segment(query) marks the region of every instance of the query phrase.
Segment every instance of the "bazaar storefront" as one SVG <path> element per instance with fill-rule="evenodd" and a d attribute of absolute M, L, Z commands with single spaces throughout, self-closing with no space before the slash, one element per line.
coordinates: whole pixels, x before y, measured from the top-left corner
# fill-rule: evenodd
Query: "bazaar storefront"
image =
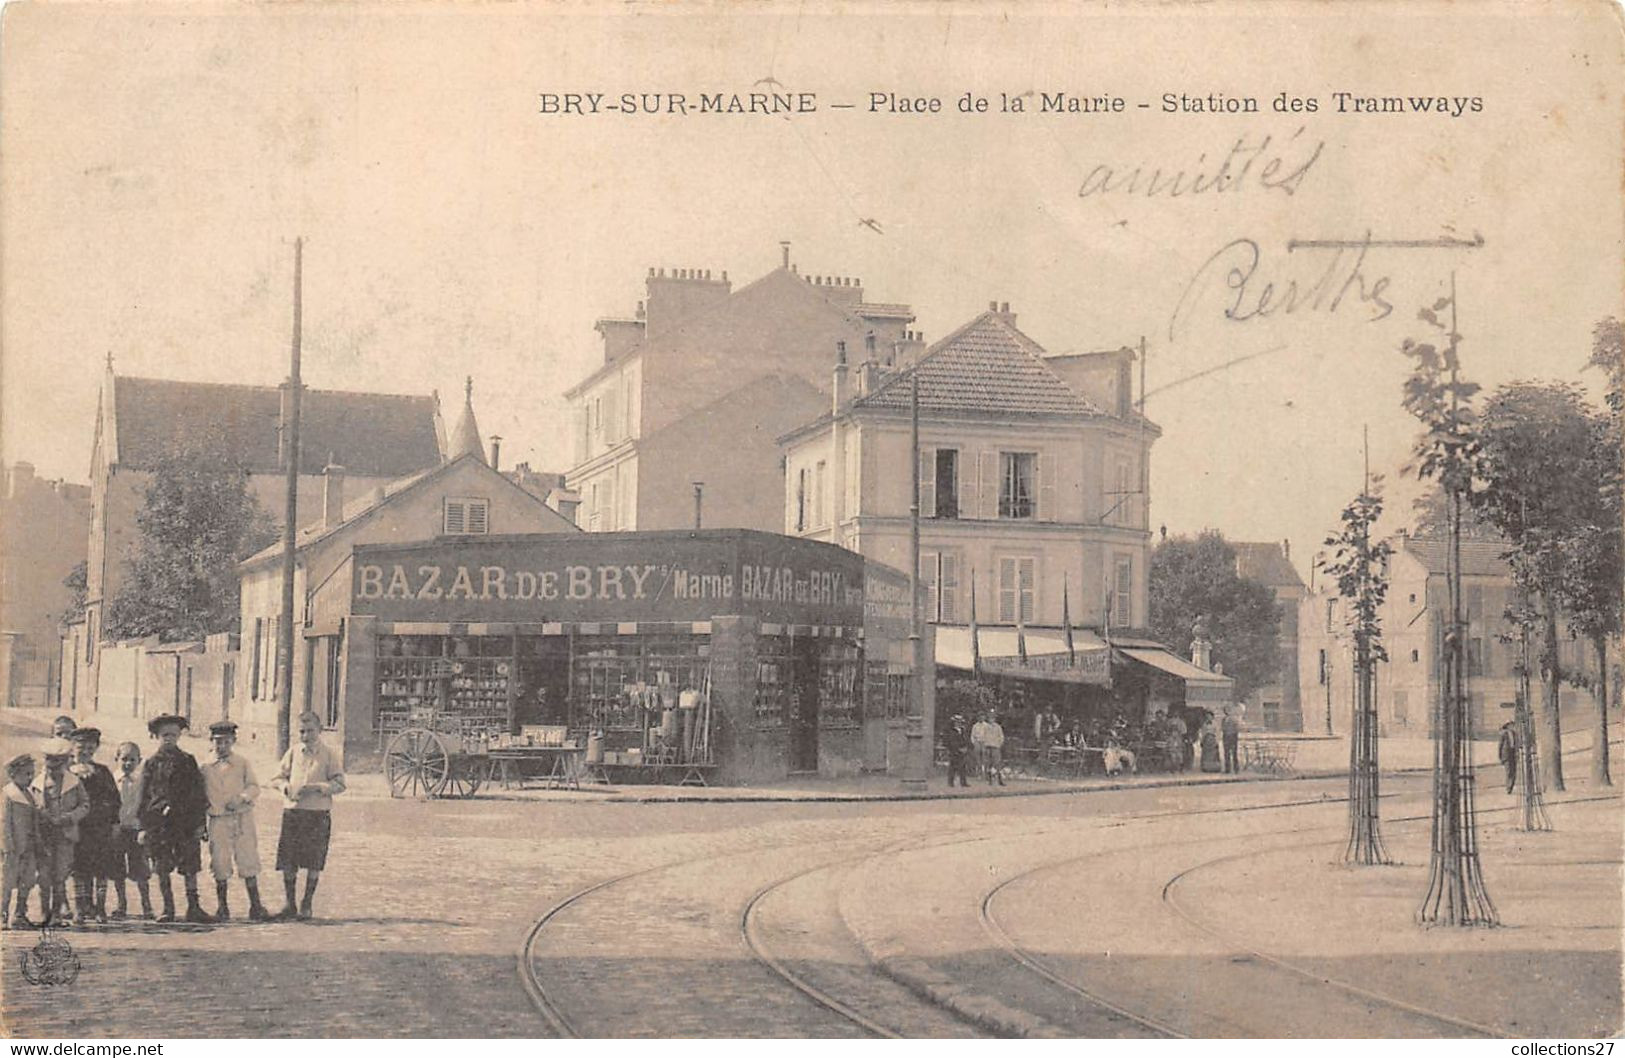
<path fill-rule="evenodd" d="M 391 733 L 431 713 L 452 716 L 474 729 L 507 733 L 552 731 L 621 763 L 636 763 L 654 741 L 709 760 L 723 783 L 770 781 L 794 772 L 847 773 L 899 765 L 908 681 L 906 577 L 839 547 L 754 531 L 712 530 L 447 539 L 412 546 L 364 545 L 354 548 L 348 577 L 335 576 L 313 596 L 305 635 L 327 671 L 311 673 L 312 700 L 325 702 L 350 757 L 368 757 Z"/>

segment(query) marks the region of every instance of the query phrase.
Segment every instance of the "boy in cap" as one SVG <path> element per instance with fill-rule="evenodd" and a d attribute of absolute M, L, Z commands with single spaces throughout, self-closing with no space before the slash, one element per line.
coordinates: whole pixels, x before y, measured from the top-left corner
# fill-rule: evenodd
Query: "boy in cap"
<path fill-rule="evenodd" d="M 189 724 L 183 716 L 166 715 L 152 718 L 148 729 L 160 739 L 160 747 L 143 767 L 138 812 L 140 839 L 150 854 L 164 908 L 157 922 L 175 922 L 175 904 L 170 873 L 177 870 L 183 875 L 187 903 L 186 922 L 208 924 L 214 921 L 200 906 L 196 880 L 201 867 L 200 842 L 206 829 L 207 797 L 201 773 L 195 759 L 178 747 L 179 735 Z"/>
<path fill-rule="evenodd" d="M 68 739 L 77 727 L 76 721 L 71 716 L 64 714 L 58 716 L 53 720 L 52 729 L 52 738 Z"/>
<path fill-rule="evenodd" d="M 73 745 L 61 739 L 52 739 L 42 749 L 46 767 L 34 778 L 31 790 L 40 807 L 41 839 L 39 862 L 39 886 L 45 925 L 59 926 L 68 925 L 67 880 L 71 871 L 79 824 L 90 809 L 89 798 L 78 778 L 67 767 L 73 752 Z"/>
<path fill-rule="evenodd" d="M 266 921 L 271 917 L 261 902 L 257 881 L 260 866 L 255 825 L 254 804 L 260 790 L 248 759 L 233 752 L 237 725 L 229 720 L 221 720 L 209 725 L 216 758 L 203 765 L 202 772 L 208 800 L 208 831 L 211 872 L 215 879 L 218 904 L 215 918 L 221 922 L 229 920 L 228 885 L 234 867 L 242 877 L 249 900 L 249 920 Z"/>
<path fill-rule="evenodd" d="M 100 731 L 93 727 L 81 727 L 70 736 L 76 751 L 70 769 L 84 787 L 89 799 L 89 811 L 80 822 L 78 843 L 75 848 L 72 872 L 75 900 L 75 922 L 81 922 L 93 915 L 98 922 L 106 922 L 106 886 L 110 876 L 114 834 L 117 826 L 120 804 L 119 790 L 110 770 L 93 759 L 100 745 Z"/>
<path fill-rule="evenodd" d="M 149 887 L 150 870 L 147 853 L 140 841 L 139 809 L 141 786 L 141 751 L 134 742 L 124 742 L 116 749 L 115 762 L 119 769 L 117 784 L 120 802 L 117 826 L 115 830 L 110 878 L 115 884 L 117 906 L 110 916 L 115 919 L 127 918 L 128 908 L 125 884 L 126 879 L 136 884 L 144 919 L 153 918 Z"/>
<path fill-rule="evenodd" d="M 0 929 L 34 927 L 26 912 L 29 892 L 37 882 L 37 859 L 41 843 L 38 806 L 30 788 L 35 774 L 35 762 L 30 754 L 20 754 L 7 763 L 8 781 L 3 791 L 4 826 L 0 831 Z M 17 895 L 15 916 L 12 912 L 12 894 Z"/>
<path fill-rule="evenodd" d="M 298 717 L 300 742 L 291 747 L 282 759 L 273 786 L 284 795 L 284 810 L 276 857 L 276 869 L 283 874 L 286 902 L 277 919 L 313 918 L 312 902 L 329 847 L 332 798 L 346 788 L 339 754 L 320 741 L 322 718 L 309 711 Z M 298 872 L 302 867 L 308 872 L 303 901 L 295 910 Z"/>

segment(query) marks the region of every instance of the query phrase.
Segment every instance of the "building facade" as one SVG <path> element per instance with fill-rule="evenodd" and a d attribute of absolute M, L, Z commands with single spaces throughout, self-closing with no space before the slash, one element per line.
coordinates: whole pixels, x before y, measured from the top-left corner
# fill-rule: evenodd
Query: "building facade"
<path fill-rule="evenodd" d="M 1130 390 L 1132 350 L 1063 359 L 1058 367 L 1018 326 L 1007 306 L 994 306 L 927 350 L 915 363 L 904 355 L 891 365 L 871 359 L 849 363 L 837 352 L 831 408 L 781 438 L 785 454 L 783 528 L 789 534 L 835 543 L 897 568 L 908 568 L 911 493 L 915 471 L 910 458 L 910 388 L 919 385 L 920 447 L 921 578 L 930 590 L 927 619 L 947 627 L 969 623 L 973 580 L 979 624 L 1061 626 L 1064 608 L 1074 626 L 1142 628 L 1147 621 L 1149 450 L 1161 431 L 1137 413 Z"/>
<path fill-rule="evenodd" d="M 1402 533 L 1393 538 L 1389 586 L 1381 617 L 1387 660 L 1376 665 L 1376 700 L 1381 733 L 1397 737 L 1428 737 L 1441 686 L 1443 637 L 1449 614 L 1447 582 L 1448 544 L 1445 539 L 1413 537 Z M 1504 543 L 1465 539 L 1462 544 L 1462 603 L 1467 625 L 1468 700 L 1474 737 L 1491 738 L 1502 723 L 1513 718 L 1518 691 L 1521 648 L 1515 626 L 1505 614 L 1515 599 L 1515 589 L 1503 555 Z M 1349 731 L 1354 695 L 1352 636 L 1348 633 L 1347 606 L 1330 584 L 1323 583 L 1302 600 L 1299 611 L 1301 699 L 1310 730 L 1322 730 L 1329 714 L 1335 732 Z M 1566 683 L 1559 688 L 1565 730 L 1590 729 L 1594 721 L 1594 703 L 1589 692 Z M 1596 663 L 1589 645 L 1560 631 L 1559 664 L 1568 672 L 1595 674 Z M 1531 644 L 1532 657 L 1538 658 L 1539 641 Z"/>
<path fill-rule="evenodd" d="M 815 415 L 828 405 L 829 351 L 840 340 L 860 349 L 866 342 L 890 353 L 897 343 L 913 341 L 911 310 L 905 305 L 871 303 L 857 279 L 799 275 L 786 254 L 782 267 L 735 291 L 725 271 L 715 280 L 707 269 L 649 269 L 645 299 L 631 317 L 600 319 L 595 327 L 603 341 L 603 365 L 564 395 L 572 406 L 575 460 L 566 476 L 568 489 L 579 497 L 578 524 L 591 531 L 686 528 L 695 522 L 695 482 L 700 482 L 703 525 L 776 530 L 780 529 L 778 435 Z"/>
<path fill-rule="evenodd" d="M 58 645 L 62 624 L 74 616 L 74 593 L 63 582 L 85 558 L 91 506 L 89 486 L 38 478 L 31 463 L 19 462 L 7 469 L 4 504 L 0 504 L 0 692 L 6 696 L 0 704 L 42 706 L 54 701 L 60 671 Z"/>
<path fill-rule="evenodd" d="M 73 710 L 95 709 L 99 681 L 98 646 L 108 638 L 104 625 L 105 609 L 124 583 L 131 551 L 139 544 L 138 518 L 154 468 L 188 447 L 206 450 L 247 472 L 249 490 L 267 512 L 280 521 L 286 487 L 281 432 L 285 394 L 279 387 L 184 382 L 116 375 L 108 363 L 99 400 L 92 457 L 87 562 L 87 598 L 83 623 L 63 637 L 62 708 Z M 449 444 L 436 397 L 306 390 L 302 399 L 299 489 L 300 521 L 307 526 L 322 517 L 323 470 L 332 462 L 346 467 L 348 487 L 356 494 L 385 486 L 399 478 L 440 464 Z"/>

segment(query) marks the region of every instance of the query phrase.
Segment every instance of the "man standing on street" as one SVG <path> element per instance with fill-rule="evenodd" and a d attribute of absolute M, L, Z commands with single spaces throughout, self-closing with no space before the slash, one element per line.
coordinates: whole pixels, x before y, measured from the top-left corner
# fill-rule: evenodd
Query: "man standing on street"
<path fill-rule="evenodd" d="M 1518 768 L 1518 734 L 1515 720 L 1509 720 L 1503 724 L 1500 730 L 1498 746 L 1498 758 L 1505 768 L 1506 780 L 1506 791 L 1509 795 L 1514 791 Z"/>
<path fill-rule="evenodd" d="M 957 776 L 961 787 L 968 787 L 967 760 L 971 750 L 971 738 L 962 715 L 954 714 L 943 737 L 948 759 L 948 784 L 951 789 Z"/>
<path fill-rule="evenodd" d="M 1221 725 L 1221 730 L 1225 773 L 1239 773 L 1240 769 L 1238 759 L 1239 735 L 1239 723 L 1232 708 L 1225 708 Z"/>

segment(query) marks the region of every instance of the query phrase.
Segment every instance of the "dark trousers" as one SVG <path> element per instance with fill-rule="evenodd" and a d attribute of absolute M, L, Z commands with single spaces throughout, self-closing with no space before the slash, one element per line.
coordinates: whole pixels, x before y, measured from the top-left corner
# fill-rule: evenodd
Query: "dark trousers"
<path fill-rule="evenodd" d="M 967 767 L 968 753 L 950 753 L 948 759 L 948 785 L 952 787 L 957 776 L 960 785 L 968 787 Z"/>
<path fill-rule="evenodd" d="M 1515 787 L 1519 762 L 1515 753 L 1511 758 L 1505 761 L 1504 764 L 1506 771 L 1506 793 L 1512 793 Z"/>
<path fill-rule="evenodd" d="M 1224 773 L 1239 773 L 1238 753 L 1239 735 L 1227 735 L 1222 738 L 1223 745 Z"/>

